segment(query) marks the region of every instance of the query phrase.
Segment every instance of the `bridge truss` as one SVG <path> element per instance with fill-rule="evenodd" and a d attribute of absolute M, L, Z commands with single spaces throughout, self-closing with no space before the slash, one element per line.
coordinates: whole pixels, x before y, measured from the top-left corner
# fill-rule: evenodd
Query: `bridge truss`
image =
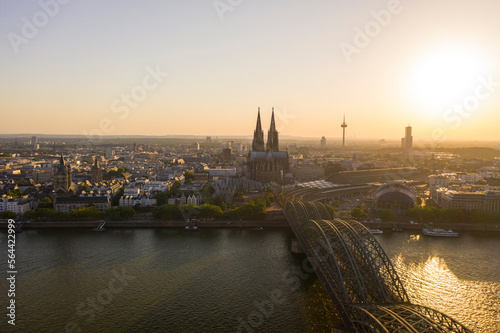
<path fill-rule="evenodd" d="M 440 312 L 429 308 L 411 303 L 402 283 L 388 256 L 378 242 L 364 225 L 356 221 L 346 221 L 338 219 L 331 219 L 324 205 L 318 202 L 289 201 L 290 196 L 281 199 L 287 219 L 338 312 L 347 330 L 353 332 L 472 332 L 460 323 Z M 293 193 L 292 198 L 296 196 L 311 195 L 311 190 Z"/>

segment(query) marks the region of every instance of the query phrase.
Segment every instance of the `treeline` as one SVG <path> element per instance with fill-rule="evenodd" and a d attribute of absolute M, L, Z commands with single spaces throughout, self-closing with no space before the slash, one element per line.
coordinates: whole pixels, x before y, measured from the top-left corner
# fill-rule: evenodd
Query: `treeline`
<path fill-rule="evenodd" d="M 231 209 L 225 212 L 218 206 L 209 204 L 204 204 L 199 206 L 189 205 L 170 205 L 166 204 L 153 208 L 153 215 L 156 219 L 169 220 L 184 220 L 190 218 L 213 218 L 252 220 L 258 220 L 266 218 L 266 200 L 262 198 L 246 203 L 236 208 Z"/>
<path fill-rule="evenodd" d="M 86 208 L 76 209 L 66 212 L 62 212 L 47 208 L 41 208 L 34 210 L 33 209 L 26 212 L 23 216 L 26 219 L 33 220 L 37 219 L 42 220 L 95 220 L 100 219 L 121 220 L 133 219 L 135 215 L 135 210 L 129 207 L 125 207 L 121 206 L 117 207 L 111 207 L 103 212 L 98 210 L 96 207 L 91 206 Z"/>
<path fill-rule="evenodd" d="M 483 223 L 492 224 L 496 224 L 500 223 L 500 214 L 491 213 L 478 210 L 467 211 L 456 209 L 451 209 L 443 208 L 439 209 L 435 207 L 426 206 L 424 207 L 416 207 L 412 208 L 407 211 L 407 216 L 417 221 L 422 222 L 456 223 L 472 223 L 479 224 Z"/>

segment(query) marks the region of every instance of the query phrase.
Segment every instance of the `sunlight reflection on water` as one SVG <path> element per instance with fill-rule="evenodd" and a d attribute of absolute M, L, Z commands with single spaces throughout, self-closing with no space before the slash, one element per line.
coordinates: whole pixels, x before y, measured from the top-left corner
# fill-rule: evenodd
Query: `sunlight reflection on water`
<path fill-rule="evenodd" d="M 445 260 L 437 256 L 429 256 L 425 261 L 418 263 L 406 263 L 404 255 L 400 254 L 392 259 L 395 266 L 404 284 L 412 303 L 428 306 L 444 313 L 457 320 L 476 332 L 500 332 L 500 315 L 498 311 L 498 304 L 500 304 L 500 284 L 495 282 L 469 281 L 458 278 L 448 267 Z M 421 237 L 417 235 L 408 241 L 414 241 Z M 470 309 L 474 309 L 473 313 Z"/>

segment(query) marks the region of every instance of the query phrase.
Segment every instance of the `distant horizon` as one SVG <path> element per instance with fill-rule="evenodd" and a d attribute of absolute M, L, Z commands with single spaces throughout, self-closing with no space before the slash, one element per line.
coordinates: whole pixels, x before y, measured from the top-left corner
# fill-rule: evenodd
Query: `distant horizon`
<path fill-rule="evenodd" d="M 251 141 L 254 137 L 250 135 L 187 135 L 139 135 L 132 134 L 128 135 L 103 135 L 101 144 L 108 140 L 123 139 L 176 139 L 199 140 L 199 143 L 206 143 L 207 136 L 214 140 L 220 141 L 232 139 Z M 500 149 L 500 140 L 479 140 L 459 139 L 447 140 L 440 142 L 429 139 L 420 139 L 413 137 L 414 148 L 426 148 L 424 147 L 419 147 L 418 144 L 426 144 L 433 143 L 443 147 L 449 144 L 466 144 L 470 145 L 475 144 L 496 144 Z M 29 134 L 25 133 L 19 134 L 0 134 L 0 139 L 14 139 L 19 138 L 30 139 L 35 136 L 39 139 L 47 138 L 54 139 L 78 139 L 87 138 L 86 136 L 77 134 L 45 134 L 37 133 Z M 400 138 L 360 138 L 346 137 L 346 148 L 352 143 L 360 143 L 365 142 L 382 144 L 380 141 L 384 140 L 386 145 L 400 145 Z M 318 146 L 322 136 L 314 137 L 293 136 L 287 135 L 279 136 L 280 141 L 285 141 L 289 143 L 294 140 L 301 142 L 306 141 L 311 142 L 318 141 Z M 342 141 L 342 137 L 326 137 L 327 143 L 327 147 L 341 146 Z M 335 144 L 331 144 L 332 140 Z"/>

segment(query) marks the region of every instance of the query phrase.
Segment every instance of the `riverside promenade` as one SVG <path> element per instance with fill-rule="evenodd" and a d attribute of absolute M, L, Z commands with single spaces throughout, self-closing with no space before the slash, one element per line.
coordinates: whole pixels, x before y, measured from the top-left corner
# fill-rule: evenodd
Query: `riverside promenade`
<path fill-rule="evenodd" d="M 220 220 L 200 221 L 198 220 L 194 222 L 200 228 L 231 228 L 235 227 L 242 228 L 255 228 L 262 227 L 266 228 L 284 227 L 288 228 L 289 226 L 287 220 L 257 220 L 253 221 L 225 220 Z M 105 228 L 182 228 L 186 225 L 186 221 L 169 221 L 149 219 L 132 219 L 134 220 L 114 221 L 106 221 Z M 98 226 L 102 220 L 97 221 L 30 221 L 23 224 L 21 229 L 46 228 L 94 228 Z M 0 220 L 0 228 L 7 228 L 7 220 Z"/>

